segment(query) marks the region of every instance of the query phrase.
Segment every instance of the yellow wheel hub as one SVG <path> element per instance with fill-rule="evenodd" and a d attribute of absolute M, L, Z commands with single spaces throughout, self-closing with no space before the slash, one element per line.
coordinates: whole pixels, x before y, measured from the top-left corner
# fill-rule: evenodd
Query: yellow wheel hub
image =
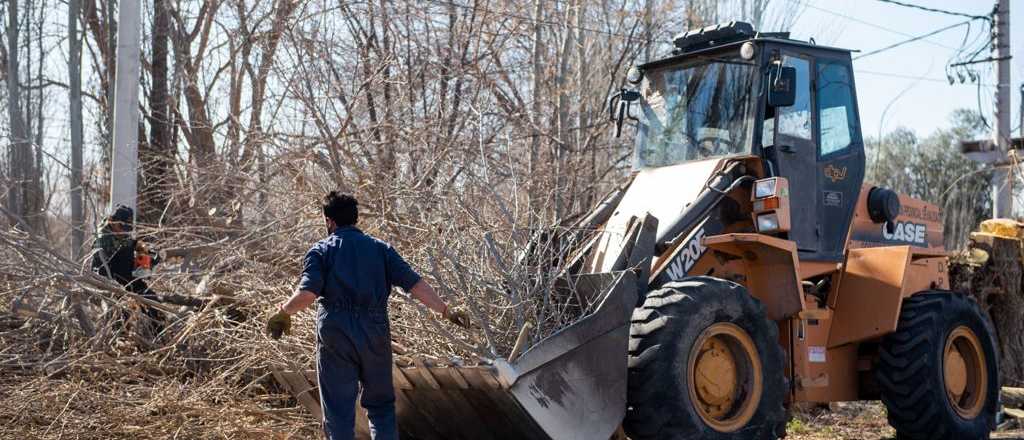
<path fill-rule="evenodd" d="M 947 390 L 952 395 L 958 397 L 962 396 L 966 388 L 967 382 L 967 370 L 966 363 L 962 355 L 956 350 L 952 350 L 946 354 L 944 373 Z"/>
<path fill-rule="evenodd" d="M 954 329 L 947 338 L 945 345 L 943 361 L 943 375 L 947 397 L 954 410 L 962 417 L 966 419 L 971 419 L 977 416 L 983 408 L 986 400 L 988 381 L 986 362 L 982 348 L 978 338 L 972 330 L 965 326 L 961 326 Z"/>
<path fill-rule="evenodd" d="M 745 426 L 756 410 L 762 393 L 762 379 L 761 363 L 752 339 L 744 330 L 732 323 L 715 323 L 703 331 L 690 354 L 688 368 L 690 396 L 699 416 L 711 427 L 721 432 L 733 432 Z"/>
<path fill-rule="evenodd" d="M 701 401 L 720 406 L 731 402 L 736 387 L 735 366 L 735 361 L 727 346 L 719 338 L 712 338 L 707 340 L 701 349 L 696 367 L 695 381 L 698 396 Z"/>

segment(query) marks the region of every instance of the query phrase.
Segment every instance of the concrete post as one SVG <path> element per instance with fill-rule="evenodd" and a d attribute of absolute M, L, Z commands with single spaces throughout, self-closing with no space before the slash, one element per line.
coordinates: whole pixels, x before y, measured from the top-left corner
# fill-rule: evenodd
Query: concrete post
<path fill-rule="evenodd" d="M 114 101 L 114 131 L 112 143 L 111 166 L 111 207 L 121 204 L 137 209 L 138 139 L 139 104 L 138 93 L 139 86 L 141 38 L 140 34 L 141 18 L 141 1 L 120 1 L 119 6 L 119 20 L 117 44 Z"/>
<path fill-rule="evenodd" d="M 995 112 L 994 141 L 1001 153 L 1005 155 L 1010 149 L 1011 128 L 1010 121 L 1011 116 L 1010 105 L 1010 47 L 1009 0 L 998 0 L 997 7 L 993 19 L 994 41 L 992 47 L 992 54 L 996 61 L 997 88 L 994 96 Z M 995 171 L 992 177 L 993 215 L 997 218 L 1012 218 L 1014 214 L 1012 203 L 1012 197 L 1013 189 L 1008 167 L 1004 164 Z"/>

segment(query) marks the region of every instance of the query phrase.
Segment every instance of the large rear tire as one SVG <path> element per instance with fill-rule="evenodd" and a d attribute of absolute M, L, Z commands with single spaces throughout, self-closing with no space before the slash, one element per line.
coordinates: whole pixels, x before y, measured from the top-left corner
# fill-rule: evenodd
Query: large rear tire
<path fill-rule="evenodd" d="M 900 439 L 958 440 L 987 439 L 995 427 L 999 388 L 998 363 L 991 324 L 975 301 L 963 295 L 947 292 L 925 292 L 906 298 L 903 303 L 897 330 L 883 338 L 880 347 L 880 359 L 875 373 L 883 401 L 887 407 L 889 423 L 895 428 Z"/>
<path fill-rule="evenodd" d="M 633 312 L 629 350 L 628 408 L 623 427 L 632 440 L 695 439 L 775 439 L 783 435 L 787 418 L 783 405 L 787 389 L 782 348 L 778 345 L 778 330 L 776 324 L 766 318 L 763 305 L 741 285 L 712 277 L 693 277 L 680 282 L 666 284 L 664 288 L 649 293 L 643 305 Z"/>

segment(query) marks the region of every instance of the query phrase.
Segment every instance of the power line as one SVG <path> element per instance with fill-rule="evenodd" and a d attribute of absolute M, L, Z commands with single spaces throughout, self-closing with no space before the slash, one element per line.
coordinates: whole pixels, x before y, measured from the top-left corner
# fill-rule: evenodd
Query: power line
<path fill-rule="evenodd" d="M 906 37 L 911 38 L 915 37 L 914 35 L 904 32 L 886 27 L 877 24 L 844 14 L 840 13 L 797 0 L 786 0 L 789 2 L 796 5 L 805 7 L 816 10 L 820 12 L 881 30 Z M 955 51 L 960 49 L 926 39 L 920 41 L 939 47 Z"/>
<path fill-rule="evenodd" d="M 883 26 L 830 10 L 819 7 L 808 3 L 804 3 L 799 0 L 787 0 L 788 2 L 847 20 L 892 33 L 905 36 L 914 41 L 918 41 L 930 44 L 934 46 L 944 48 L 955 52 L 954 57 L 958 56 L 964 52 L 964 46 L 957 48 L 933 41 L 927 39 L 927 36 L 917 36 Z M 947 73 L 947 79 L 929 78 L 923 78 L 893 73 L 862 70 L 856 72 L 872 75 L 886 76 L 896 78 L 917 80 L 955 85 L 950 78 L 953 78 Z M 988 45 L 983 45 L 979 50 L 974 52 L 970 58 L 974 57 Z M 985 84 L 978 81 L 978 86 L 994 86 L 991 84 Z M 973 20 L 969 20 L 968 23 L 981 16 L 968 16 Z M 859 58 L 873 53 L 867 53 L 856 57 Z M 952 27 L 963 25 L 963 23 L 958 23 Z M 911 41 L 897 43 L 899 44 L 905 44 Z M 891 49 L 891 47 L 882 49 Z M 987 19 L 986 22 L 991 23 Z"/>
<path fill-rule="evenodd" d="M 853 59 L 861 58 L 912 42 L 920 41 L 951 50 L 962 50 L 962 48 L 956 48 L 926 39 L 926 38 L 953 28 L 967 24 L 971 21 L 960 22 L 931 32 L 927 34 L 917 36 L 882 26 L 847 15 L 804 3 L 799 0 L 787 0 L 787 1 L 844 19 L 910 38 L 892 45 L 859 55 Z M 427 0 L 438 6 L 453 6 L 461 9 L 497 15 L 536 24 L 563 27 L 564 23 L 545 20 L 522 15 L 475 6 L 461 4 L 454 2 L 449 3 L 438 0 Z M 855 69 L 856 73 L 888 77 L 926 81 L 930 82 L 948 84 L 950 80 L 937 78 L 923 77 L 887 72 Z M 603 30 L 572 26 L 569 26 L 575 29 L 618 37 L 641 42 L 648 41 L 635 35 L 624 34 Z M 993 85 L 978 82 L 979 86 L 993 86 Z M 653 40 L 651 41 L 670 42 L 669 40 Z"/>
<path fill-rule="evenodd" d="M 979 62 L 994 61 L 994 59 L 978 60 L 976 58 L 981 51 L 989 45 L 982 45 L 969 56 L 967 61 L 963 61 L 964 58 L 960 58 L 967 47 L 966 42 L 967 37 L 970 33 L 970 29 L 969 22 L 976 20 L 982 20 L 991 27 L 993 23 L 993 18 L 989 16 L 976 15 L 928 7 L 896 0 L 877 0 L 881 2 L 927 12 L 968 18 L 968 31 L 960 48 L 953 56 L 947 66 L 947 77 L 954 78 L 949 69 L 954 69 Z M 968 71 L 969 75 L 974 82 L 976 76 L 972 71 Z M 956 75 L 962 77 L 958 70 Z M 958 59 L 962 60 L 958 62 L 952 62 Z"/>
<path fill-rule="evenodd" d="M 860 69 L 854 69 L 857 74 L 863 74 L 880 76 L 884 76 L 903 79 L 917 80 L 938 83 L 949 84 L 948 79 L 944 79 L 928 77 L 921 77 L 910 75 L 888 72 L 884 72 Z M 984 83 L 977 83 L 978 86 L 994 87 L 994 84 Z M 974 86 L 975 84 L 955 83 L 951 85 L 969 85 Z"/>
<path fill-rule="evenodd" d="M 909 39 L 901 41 L 885 47 L 878 49 L 853 57 L 853 60 L 855 60 L 876 54 L 910 43 L 944 32 L 948 30 L 962 26 L 970 23 L 970 20 L 947 26 L 925 34 L 913 37 Z"/>
<path fill-rule="evenodd" d="M 978 33 L 974 40 L 969 43 L 968 41 L 973 33 L 972 30 L 972 21 L 968 21 L 966 25 L 967 27 L 964 37 L 960 45 L 960 49 L 956 53 L 951 56 L 950 60 L 958 60 L 965 52 L 969 50 L 968 47 L 976 47 L 979 39 L 984 36 L 984 32 Z M 947 75 L 948 73 L 948 64 L 947 66 Z"/>
<path fill-rule="evenodd" d="M 894 0 L 877 0 L 881 2 L 924 11 L 968 18 L 975 20 L 982 20 L 991 21 L 991 17 L 975 15 L 939 9 L 917 5 Z"/>

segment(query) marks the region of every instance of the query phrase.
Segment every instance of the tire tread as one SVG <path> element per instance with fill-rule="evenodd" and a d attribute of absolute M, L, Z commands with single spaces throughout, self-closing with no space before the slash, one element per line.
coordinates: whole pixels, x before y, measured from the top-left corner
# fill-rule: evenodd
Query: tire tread
<path fill-rule="evenodd" d="M 883 337 L 875 370 L 875 378 L 881 389 L 881 398 L 887 409 L 889 422 L 897 431 L 901 439 L 921 439 L 948 440 L 968 438 L 988 438 L 991 423 L 984 419 L 991 417 L 994 422 L 995 405 L 987 403 L 981 415 L 972 421 L 957 420 L 946 399 L 940 377 L 942 369 L 940 353 L 945 343 L 946 326 L 953 325 L 948 320 L 960 313 L 970 313 L 982 320 L 987 331 L 991 328 L 977 304 L 963 295 L 947 292 L 923 292 L 904 299 L 896 331 Z M 991 333 L 978 335 L 984 346 L 986 338 L 991 342 Z M 986 359 L 990 370 L 996 359 Z M 990 389 L 988 401 L 995 402 Z M 999 380 L 990 372 L 990 380 Z"/>
<path fill-rule="evenodd" d="M 778 332 L 776 324 L 765 317 L 763 305 L 738 284 L 712 277 L 692 277 L 683 281 L 670 283 L 648 294 L 643 304 L 634 310 L 629 343 L 629 405 L 623 425 L 632 440 L 645 440 L 691 438 L 696 434 L 687 417 L 679 417 L 671 408 L 678 403 L 679 397 L 666 383 L 666 372 L 674 372 L 678 367 L 672 364 L 676 351 L 689 348 L 677 348 L 680 328 L 686 325 L 688 318 L 715 304 L 725 301 L 736 302 L 747 316 L 755 316 L 757 332 L 750 337 L 770 341 L 768 353 L 762 355 L 762 364 L 765 371 L 778 371 L 778 375 L 771 375 L 765 389 L 772 386 L 778 395 L 776 401 L 762 400 L 758 415 L 762 421 L 754 430 L 734 433 L 742 438 L 761 439 L 775 439 L 783 435 L 788 417 L 783 405 L 783 397 L 788 390 L 788 383 L 782 374 L 785 356 L 777 342 Z M 721 439 L 734 437 L 720 434 Z"/>

